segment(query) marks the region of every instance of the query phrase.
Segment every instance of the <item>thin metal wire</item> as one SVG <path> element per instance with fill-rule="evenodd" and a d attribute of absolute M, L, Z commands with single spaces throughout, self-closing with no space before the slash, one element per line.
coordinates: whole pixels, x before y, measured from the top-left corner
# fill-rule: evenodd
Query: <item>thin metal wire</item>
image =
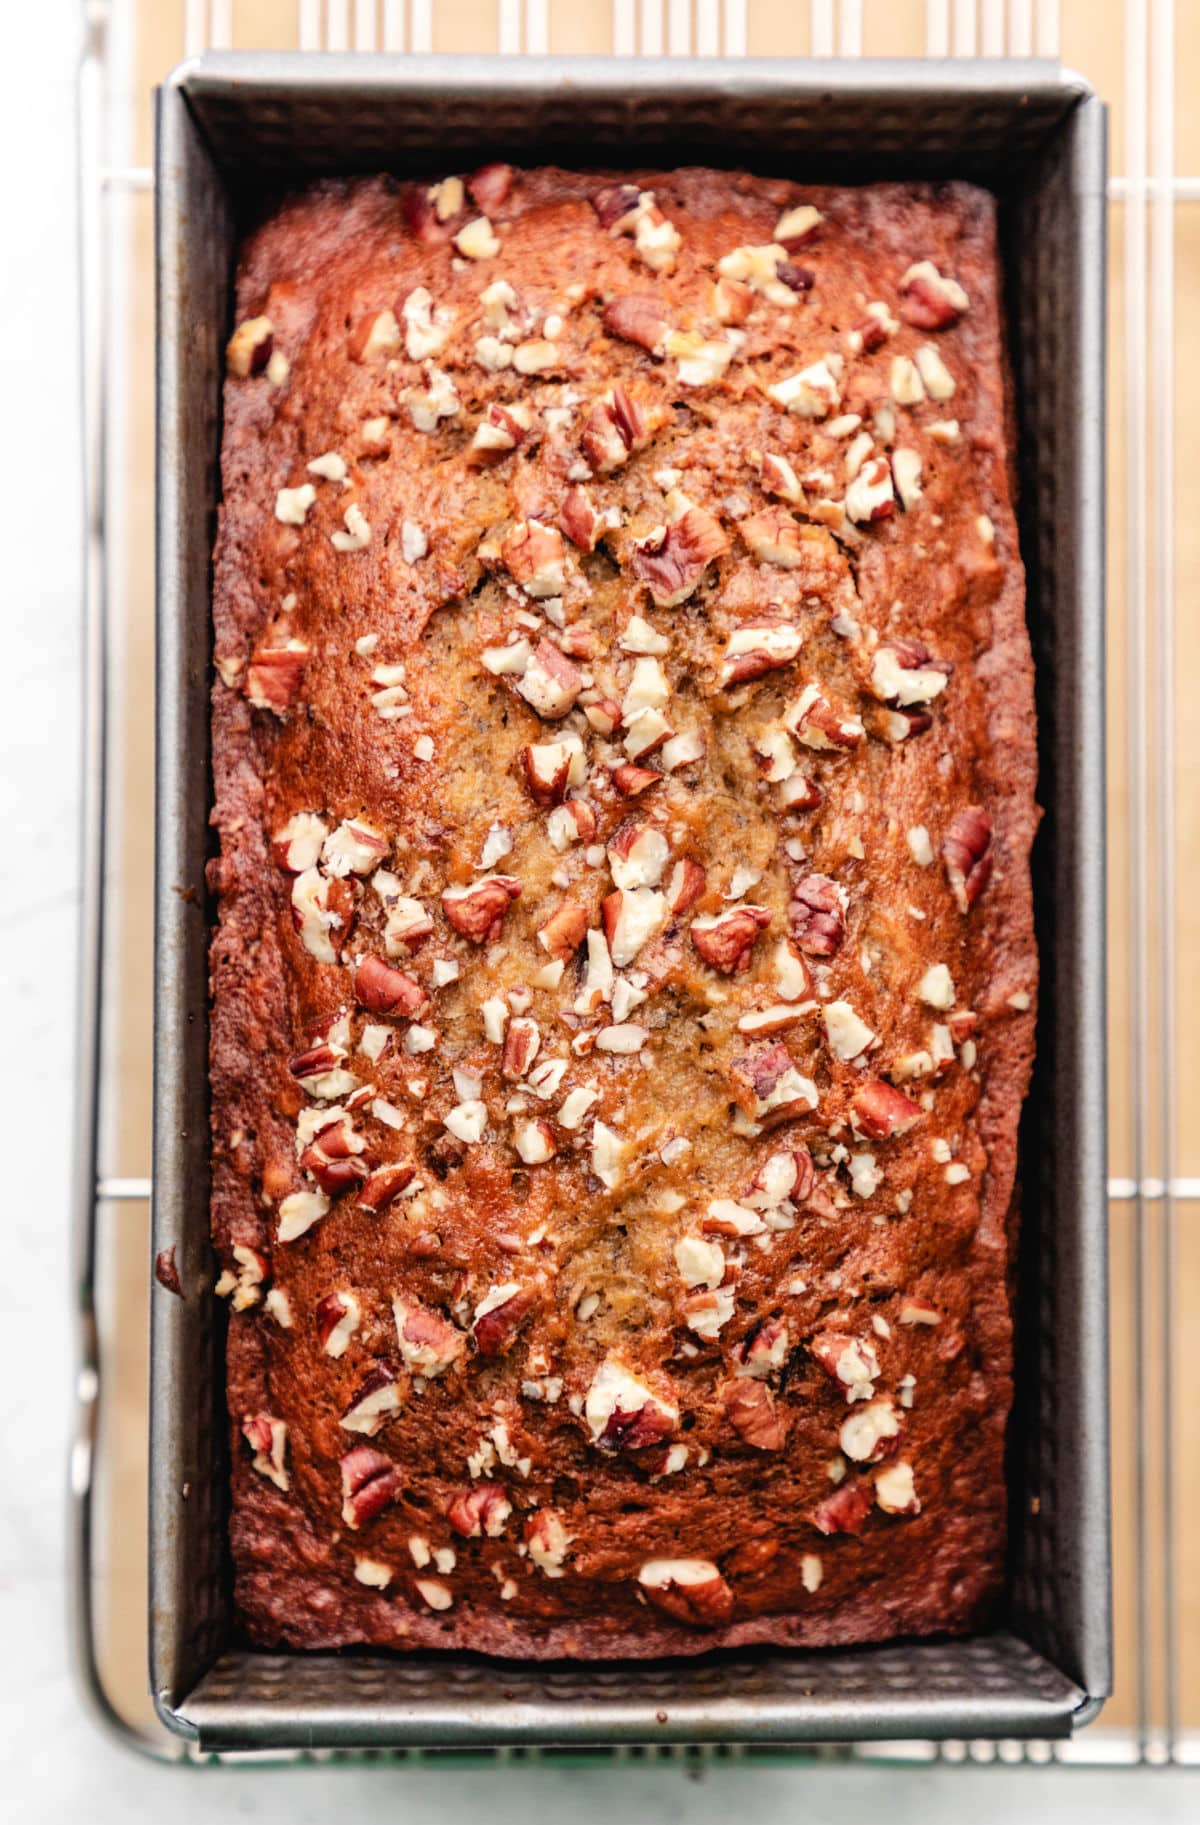
<path fill-rule="evenodd" d="M 1156 1297 L 1161 1402 L 1159 1418 L 1161 1602 L 1164 1749 L 1168 1760 L 1174 1756 L 1177 1731 L 1178 1674 L 1176 1628 L 1173 1439 L 1173 1376 L 1175 1228 L 1172 1188 L 1176 1103 L 1175 883 L 1174 444 L 1175 427 L 1174 314 L 1175 286 L 1174 255 L 1175 215 L 1170 181 L 1174 166 L 1175 0 L 1153 0 L 1151 55 L 1152 65 L 1152 166 L 1159 183 L 1152 207 L 1151 247 L 1154 450 L 1153 531 L 1155 607 L 1154 624 L 1155 785 L 1158 814 L 1155 892 L 1158 918 L 1157 1010 L 1159 1027 L 1156 1151 L 1165 1183 L 1160 1209 L 1159 1276 Z"/>
<path fill-rule="evenodd" d="M 1153 1424 L 1145 1357 L 1149 1337 L 1145 1311 L 1150 1212 L 1140 1188 L 1146 1177 L 1146 1125 L 1151 1093 L 1149 1080 L 1148 907 L 1145 809 L 1148 800 L 1147 725 L 1146 451 L 1148 441 L 1146 231 L 1147 22 L 1145 0 L 1125 0 L 1125 169 L 1130 186 L 1124 229 L 1125 485 L 1127 696 L 1128 845 L 1132 1067 L 1132 1153 L 1134 1185 L 1133 1340 L 1136 1435 L 1134 1441 L 1138 1747 L 1144 1758 L 1149 1738 L 1152 1708 L 1149 1532 L 1149 1426 Z"/>

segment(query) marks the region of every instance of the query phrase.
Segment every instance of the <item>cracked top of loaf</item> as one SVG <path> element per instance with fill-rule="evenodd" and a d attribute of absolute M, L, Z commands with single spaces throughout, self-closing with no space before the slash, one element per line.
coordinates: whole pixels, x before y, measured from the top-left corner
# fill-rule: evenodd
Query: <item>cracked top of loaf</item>
<path fill-rule="evenodd" d="M 244 242 L 228 361 L 214 617 L 213 1229 L 226 1297 L 236 1591 L 243 1626 L 258 1642 L 459 1646 L 522 1656 L 657 1655 L 753 1641 L 836 1643 L 977 1626 L 1002 1580 L 1015 1132 L 1032 1056 L 1036 970 L 1027 854 L 1036 822 L 1032 674 L 1010 482 L 1008 403 L 992 198 L 964 185 L 822 189 L 706 169 L 610 176 L 493 166 L 430 186 L 381 179 L 324 184 L 286 202 Z"/>

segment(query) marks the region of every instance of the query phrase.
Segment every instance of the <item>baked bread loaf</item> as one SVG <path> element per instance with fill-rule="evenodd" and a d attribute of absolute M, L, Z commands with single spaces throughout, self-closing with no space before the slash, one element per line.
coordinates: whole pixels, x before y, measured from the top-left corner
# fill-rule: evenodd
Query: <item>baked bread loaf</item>
<path fill-rule="evenodd" d="M 1008 393 L 992 198 L 963 184 L 826 190 L 702 169 L 613 177 L 492 167 L 429 187 L 384 180 L 327 183 L 285 203 L 244 242 L 228 365 L 214 616 L 213 1233 L 227 1299 L 236 1596 L 244 1629 L 260 1644 L 450 1646 L 525 1657 L 659 1656 L 751 1642 L 834 1644 L 979 1626 L 1002 1586 L 1015 1140 L 1033 1049 L 1036 972 L 1028 856 L 1036 821 L 1032 673 L 1011 492 Z"/>

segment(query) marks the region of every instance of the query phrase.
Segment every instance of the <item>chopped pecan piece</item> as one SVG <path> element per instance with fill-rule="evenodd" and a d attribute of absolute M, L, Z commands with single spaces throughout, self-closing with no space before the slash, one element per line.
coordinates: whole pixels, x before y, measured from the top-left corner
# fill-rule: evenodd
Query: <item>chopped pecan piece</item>
<path fill-rule="evenodd" d="M 448 888 L 443 891 L 442 904 L 448 921 L 458 933 L 478 944 L 499 938 L 509 903 L 520 895 L 522 883 L 514 877 L 503 875 L 490 875 L 465 886 Z"/>
<path fill-rule="evenodd" d="M 285 1423 L 269 1413 L 262 1412 L 243 1417 L 241 1428 L 243 1435 L 255 1453 L 252 1463 L 253 1470 L 269 1480 L 284 1493 L 289 1489 L 290 1480 L 285 1464 L 288 1427 Z"/>
<path fill-rule="evenodd" d="M 789 707 L 784 716 L 785 725 L 803 744 L 815 751 L 832 752 L 850 750 L 857 746 L 863 736 L 863 726 L 859 718 L 842 713 L 824 694 L 818 685 L 810 683 L 805 688 L 797 702 Z"/>
<path fill-rule="evenodd" d="M 352 1449 L 341 1458 L 342 1518 L 347 1527 L 356 1530 L 383 1510 L 399 1493 L 401 1484 L 399 1475 L 393 1463 L 379 1451 L 364 1445 Z"/>
<path fill-rule="evenodd" d="M 388 1361 L 377 1362 L 343 1413 L 340 1422 L 343 1429 L 371 1436 L 376 1435 L 389 1417 L 398 1410 L 401 1404 L 401 1397 L 394 1370 Z"/>
<path fill-rule="evenodd" d="M 725 1418 L 745 1443 L 753 1448 L 764 1451 L 780 1451 L 787 1440 L 787 1419 L 778 1411 L 771 1389 L 763 1382 L 751 1379 L 739 1378 L 725 1385 L 722 1397 Z"/>
<path fill-rule="evenodd" d="M 943 839 L 942 850 L 948 882 L 960 911 L 966 913 L 983 892 L 991 876 L 993 864 L 992 849 L 992 824 L 989 816 L 980 806 L 968 806 L 953 818 Z"/>
<path fill-rule="evenodd" d="M 516 685 L 517 691 L 537 714 L 547 720 L 557 720 L 566 715 L 573 706 L 582 688 L 582 679 L 576 667 L 551 641 L 541 639 Z"/>
<path fill-rule="evenodd" d="M 794 624 L 778 619 L 763 619 L 745 624 L 732 633 L 726 645 L 721 675 L 722 685 L 737 684 L 757 678 L 772 670 L 784 668 L 796 659 L 803 645 L 803 632 Z"/>
<path fill-rule="evenodd" d="M 686 858 L 676 863 L 668 879 L 666 890 L 667 905 L 672 914 L 678 915 L 688 910 L 701 898 L 705 891 L 707 878 L 704 867 L 690 858 Z"/>
<path fill-rule="evenodd" d="M 321 1130 L 316 1142 L 304 1149 L 300 1156 L 300 1168 L 310 1175 L 328 1196 L 333 1197 L 353 1188 L 367 1177 L 369 1168 L 366 1160 L 339 1145 L 339 1136 L 344 1133 L 345 1124 L 339 1123 Z"/>
<path fill-rule="evenodd" d="M 667 607 L 678 605 L 693 593 L 711 562 L 728 550 L 728 540 L 719 520 L 706 509 L 690 505 L 680 517 L 666 526 L 657 528 L 644 538 L 633 542 L 633 567 L 637 574 L 648 586 L 656 606 Z"/>
<path fill-rule="evenodd" d="M 771 1207 L 789 1200 L 802 1204 L 811 1193 L 815 1176 L 812 1158 L 807 1147 L 801 1145 L 793 1149 L 773 1153 L 762 1164 L 753 1177 L 748 1198 L 753 1205 Z"/>
<path fill-rule="evenodd" d="M 605 517 L 598 513 L 585 487 L 574 483 L 565 496 L 560 516 L 561 529 L 578 549 L 587 552 L 593 551 L 607 522 Z"/>
<path fill-rule="evenodd" d="M 519 756 L 526 784 L 535 802 L 545 806 L 553 806 L 561 803 L 566 793 L 571 762 L 571 752 L 563 742 L 551 742 L 540 744 L 526 744 L 520 750 Z"/>
<path fill-rule="evenodd" d="M 844 499 L 845 511 L 850 520 L 860 524 L 877 523 L 895 514 L 896 502 L 891 466 L 886 456 L 874 456 L 865 461 L 847 488 Z"/>
<path fill-rule="evenodd" d="M 265 371 L 274 347 L 273 325 L 271 319 L 265 315 L 243 320 L 235 329 L 226 347 L 226 371 L 232 377 L 247 378 Z"/>
<path fill-rule="evenodd" d="M 376 1169 L 359 1188 L 356 1202 L 361 1206 L 374 1211 L 383 1209 L 405 1190 L 415 1176 L 414 1167 L 402 1164 L 392 1164 Z"/>
<path fill-rule="evenodd" d="M 836 883 L 823 874 L 815 873 L 804 877 L 794 885 L 788 916 L 791 933 L 800 950 L 812 956 L 827 957 L 836 954 L 845 935 L 843 896 Z"/>
<path fill-rule="evenodd" d="M 615 296 L 606 307 L 603 316 L 604 328 L 612 335 L 637 345 L 659 358 L 665 353 L 666 339 L 674 327 L 658 296 L 647 294 L 628 294 Z"/>
<path fill-rule="evenodd" d="M 529 406 L 516 403 L 509 406 L 493 400 L 487 406 L 474 434 L 469 452 L 471 461 L 477 466 L 495 462 L 509 454 L 524 442 L 532 426 L 533 416 Z"/>
<path fill-rule="evenodd" d="M 869 1487 L 853 1484 L 844 1484 L 821 1502 L 811 1517 L 814 1525 L 824 1536 L 840 1533 L 858 1535 L 874 1503 Z"/>
<path fill-rule="evenodd" d="M 452 1500 L 447 1511 L 447 1518 L 454 1531 L 465 1538 L 478 1538 L 484 1535 L 494 1538 L 503 1534 L 506 1521 L 513 1511 L 501 1485 L 494 1482 L 480 1482 L 458 1492 Z"/>
<path fill-rule="evenodd" d="M 872 1343 L 838 1332 L 822 1332 L 811 1338 L 808 1347 L 814 1358 L 843 1395 L 847 1403 L 871 1399 L 874 1393 L 874 1383 L 880 1373 L 878 1358 Z"/>
<path fill-rule="evenodd" d="M 594 404 L 587 418 L 581 438 L 581 448 L 584 458 L 598 474 L 608 474 L 625 463 L 634 449 L 642 446 L 655 428 L 666 420 L 665 410 L 659 408 L 649 414 L 641 403 L 618 384 L 613 386 L 605 397 Z"/>
<path fill-rule="evenodd" d="M 335 1291 L 323 1297 L 316 1307 L 315 1316 L 318 1338 L 325 1353 L 336 1359 L 344 1354 L 350 1340 L 356 1334 L 361 1318 L 361 1309 L 358 1301 L 352 1293 L 345 1291 Z"/>
<path fill-rule="evenodd" d="M 562 534 L 557 528 L 531 518 L 516 521 L 505 535 L 501 545 L 501 559 L 513 578 L 534 600 L 560 595 L 564 586 L 564 567 Z"/>
<path fill-rule="evenodd" d="M 588 919 L 586 909 L 566 898 L 538 931 L 538 941 L 552 958 L 569 958 L 583 941 L 587 931 Z"/>
<path fill-rule="evenodd" d="M 427 995 L 422 985 L 378 956 L 368 955 L 363 957 L 355 968 L 352 979 L 355 998 L 360 1005 L 372 1012 L 414 1017 L 427 1003 Z"/>
<path fill-rule="evenodd" d="M 282 717 L 291 706 L 299 693 L 310 651 L 307 645 L 294 638 L 281 645 L 264 645 L 255 649 L 248 668 L 245 687 L 246 697 L 255 708 L 268 709 Z"/>
<path fill-rule="evenodd" d="M 704 960 L 721 973 L 730 974 L 748 969 L 752 949 L 759 933 L 770 924 L 770 913 L 766 908 L 754 905 L 739 905 L 715 915 L 696 917 L 691 923 L 690 934 L 694 946 Z"/>
<path fill-rule="evenodd" d="M 738 1376 L 766 1380 L 783 1368 L 791 1348 L 790 1334 L 786 1321 L 781 1318 L 768 1318 L 746 1339 L 734 1348 L 732 1354 Z"/>
<path fill-rule="evenodd" d="M 738 531 L 754 558 L 760 562 L 783 568 L 797 568 L 804 562 L 805 528 L 782 506 L 770 506 L 738 523 Z"/>
<path fill-rule="evenodd" d="M 590 199 L 602 227 L 620 232 L 622 226 L 631 220 L 638 210 L 641 194 L 637 187 L 629 184 L 605 185 L 593 192 Z"/>
<path fill-rule="evenodd" d="M 653 785 L 662 783 L 663 775 L 655 770 L 642 767 L 629 763 L 621 763 L 612 769 L 611 775 L 614 787 L 622 797 L 636 797 Z"/>
<path fill-rule="evenodd" d="M 393 1302 L 393 1314 L 399 1346 L 406 1365 L 417 1374 L 431 1377 L 441 1374 L 461 1357 L 465 1348 L 465 1338 L 457 1328 L 428 1307 L 396 1298 Z"/>
<path fill-rule="evenodd" d="M 662 1559 L 645 1562 L 639 1571 L 638 1581 L 650 1602 L 677 1621 L 693 1626 L 712 1627 L 728 1622 L 733 1612 L 733 1593 L 713 1562 L 696 1559 Z"/>
<path fill-rule="evenodd" d="M 512 166 L 506 163 L 494 161 L 481 166 L 466 179 L 466 186 L 471 196 L 480 209 L 489 215 L 501 208 L 508 198 L 514 175 Z"/>
<path fill-rule="evenodd" d="M 885 322 L 879 315 L 871 314 L 858 323 L 850 333 L 852 339 L 856 339 L 859 352 L 870 353 L 882 346 L 889 333 Z"/>
<path fill-rule="evenodd" d="M 505 1078 L 518 1079 L 524 1076 L 534 1061 L 540 1048 L 541 1038 L 538 1023 L 529 1017 L 519 1017 L 510 1021 L 505 1033 L 501 1064 L 501 1073 Z"/>
<path fill-rule="evenodd" d="M 908 322 L 922 330 L 936 330 L 952 326 L 968 308 L 969 300 L 962 286 L 952 278 L 942 275 L 932 261 L 924 260 L 910 266 L 900 280 L 901 312 Z"/>
<path fill-rule="evenodd" d="M 785 1045 L 780 1042 L 748 1057 L 734 1059 L 729 1067 L 735 1084 L 744 1088 L 749 1105 L 749 1111 L 764 1129 L 770 1129 L 815 1109 L 819 1099 L 815 1085 L 796 1068 Z"/>
<path fill-rule="evenodd" d="M 907 1132 L 924 1117 L 922 1109 L 892 1085 L 880 1079 L 865 1082 L 855 1093 L 851 1101 L 852 1120 L 856 1129 L 871 1138 L 879 1140 Z"/>
<path fill-rule="evenodd" d="M 928 703 L 942 692 L 953 669 L 949 662 L 935 660 L 923 642 L 910 638 L 893 638 L 878 647 L 872 658 L 871 687 L 881 700 L 904 708 Z"/>
<path fill-rule="evenodd" d="M 472 1332 L 479 1353 L 486 1358 L 493 1358 L 505 1352 L 513 1343 L 522 1324 L 532 1308 L 534 1295 L 530 1289 L 510 1285 L 493 1289 L 476 1308 Z"/>
<path fill-rule="evenodd" d="M 608 1452 L 640 1450 L 659 1443 L 676 1432 L 679 1420 L 678 1408 L 655 1395 L 653 1390 L 612 1357 L 607 1357 L 594 1375 L 586 1397 L 584 1415 L 594 1444 Z"/>

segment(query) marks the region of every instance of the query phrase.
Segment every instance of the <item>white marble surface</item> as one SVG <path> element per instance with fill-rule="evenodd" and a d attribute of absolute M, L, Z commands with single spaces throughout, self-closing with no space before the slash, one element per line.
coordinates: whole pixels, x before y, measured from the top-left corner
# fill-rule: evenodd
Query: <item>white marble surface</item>
<path fill-rule="evenodd" d="M 80 606 L 80 514 L 73 140 L 74 82 L 81 7 L 72 0 L 4 0 L 5 47 L 0 56 L 0 213 L 10 251 L 0 271 L 0 347 L 3 371 L 0 497 L 5 503 L 0 779 L 4 786 L 0 1106 L 13 1172 L 8 1178 L 2 1229 L 6 1265 L 0 1288 L 0 1815 L 25 1822 L 86 1818 L 98 1825 L 168 1811 L 179 1824 L 220 1815 L 291 1822 L 400 1814 L 417 1823 L 457 1815 L 520 1825 L 536 1812 L 579 1822 L 608 1819 L 617 1806 L 636 1818 L 719 1820 L 751 1807 L 764 1820 L 801 1816 L 819 1825 L 867 1820 L 1000 1821 L 1017 1816 L 1088 1821 L 1155 1815 L 1162 1824 L 1200 1817 L 1200 1773 L 1149 1775 L 1057 1769 L 766 1769 L 724 1764 L 692 1776 L 679 1768 L 422 1770 L 170 1770 L 150 1765 L 105 1739 L 83 1713 L 72 1684 L 66 1646 L 63 1519 L 72 1350 L 67 1262 L 67 1157 L 59 1139 L 69 1112 L 73 1024 Z"/>

